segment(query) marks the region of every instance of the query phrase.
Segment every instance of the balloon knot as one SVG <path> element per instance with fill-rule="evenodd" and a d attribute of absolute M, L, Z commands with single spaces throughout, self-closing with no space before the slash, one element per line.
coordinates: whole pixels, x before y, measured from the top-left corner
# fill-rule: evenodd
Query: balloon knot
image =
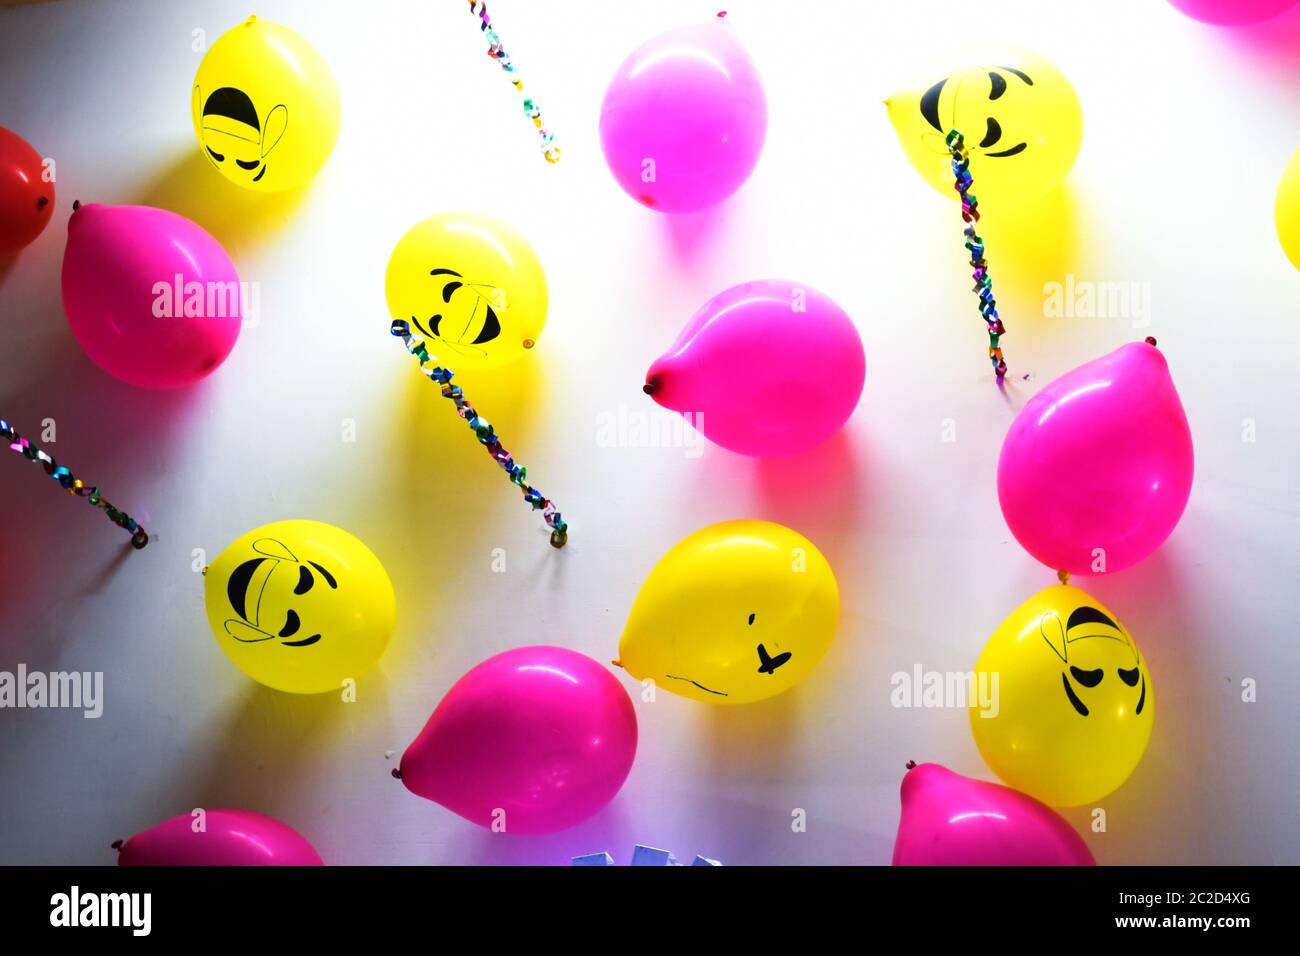
<path fill-rule="evenodd" d="M 1153 347 L 1157 346 L 1157 342 L 1156 338 L 1152 336 L 1145 337 L 1145 343 Z"/>
<path fill-rule="evenodd" d="M 622 664 L 621 660 L 615 659 L 616 660 L 611 660 L 611 664 L 616 667 L 623 668 L 623 664 Z"/>
<path fill-rule="evenodd" d="M 401 780 L 402 776 L 401 772 L 399 768 L 393 768 L 391 772 L 392 777 L 396 779 Z"/>
<path fill-rule="evenodd" d="M 1067 570 L 1063 569 L 1058 571 L 1058 579 L 1061 585 L 1069 585 L 1070 575 Z"/>
<path fill-rule="evenodd" d="M 909 760 L 906 764 L 906 769 L 910 771 L 914 769 L 918 766 L 917 762 L 914 760 Z"/>
<path fill-rule="evenodd" d="M 656 386 L 650 382 L 646 382 L 643 386 L 643 392 L 648 395 L 653 395 L 656 390 Z"/>
<path fill-rule="evenodd" d="M 120 852 L 124 844 L 124 840 L 118 839 L 111 844 L 111 848 Z"/>
<path fill-rule="evenodd" d="M 80 209 L 81 204 L 79 199 L 74 201 L 72 207 L 74 212 Z"/>
<path fill-rule="evenodd" d="M 728 12 L 724 10 L 718 12 L 717 15 L 718 18 L 721 19 L 725 18 Z"/>

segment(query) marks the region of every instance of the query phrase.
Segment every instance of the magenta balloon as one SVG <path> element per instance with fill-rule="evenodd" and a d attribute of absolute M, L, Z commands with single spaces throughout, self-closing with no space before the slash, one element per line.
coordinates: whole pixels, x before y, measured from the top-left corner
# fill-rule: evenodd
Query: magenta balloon
<path fill-rule="evenodd" d="M 1041 389 L 1016 417 L 1004 441 L 998 466 L 998 493 L 1003 514 L 1015 538 L 1034 557 L 1052 569 L 1085 575 L 1118 571 L 1142 561 L 1168 537 L 1180 519 L 1189 498 L 1193 475 L 1193 447 L 1188 422 L 1162 353 L 1148 343 L 1131 343 L 1062 375 Z"/>
<path fill-rule="evenodd" d="M 1261 22 L 1295 6 L 1298 0 L 1169 0 L 1173 5 L 1187 15 L 1208 24 L 1234 26 Z"/>
<path fill-rule="evenodd" d="M 623 191 L 649 208 L 667 212 L 688 212 L 708 207 L 728 197 L 744 183 L 757 164 L 767 130 L 766 100 L 756 68 L 728 24 L 717 19 L 664 33 L 644 43 L 625 60 L 610 83 L 601 108 L 600 133 L 605 159 Z"/>
<path fill-rule="evenodd" d="M 163 389 L 187 385 L 208 375 L 228 356 L 240 332 L 242 309 L 239 280 L 233 264 L 221 245 L 198 225 L 177 214 L 150 206 L 81 205 L 70 219 L 62 273 L 63 302 L 71 330 L 89 357 L 108 373 L 136 386 Z"/>
<path fill-rule="evenodd" d="M 407 788 L 483 826 L 521 834 L 550 833 L 573 826 L 595 814 L 617 794 L 631 769 L 636 750 L 637 724 L 633 705 L 620 683 L 606 668 L 585 655 L 561 647 L 529 646 L 500 653 L 473 668 L 454 684 L 401 759 L 400 776 Z"/>
<path fill-rule="evenodd" d="M 203 831 L 195 832 L 196 818 L 189 814 L 178 815 L 137 834 L 121 844 L 118 864 L 122 866 L 321 866 L 324 862 L 308 841 L 289 826 L 271 817 L 256 812 L 234 809 L 211 809 L 205 811 Z"/>
<path fill-rule="evenodd" d="M 902 811 L 892 862 L 896 866 L 1093 866 L 1096 862 L 1084 841 L 1066 821 L 1043 803 L 1008 787 L 964 777 L 936 764 L 929 763 L 916 766 L 905 775 L 901 788 Z"/>
<path fill-rule="evenodd" d="M 816 445 L 840 429 L 857 407 L 865 381 L 865 358 L 862 342 L 852 321 L 832 299 L 805 284 L 764 279 L 731 287 L 704 304 L 690 320 L 666 355 L 656 360 L 647 372 L 645 389 L 661 406 L 681 412 L 712 441 L 735 452 L 760 457 L 794 454 Z"/>

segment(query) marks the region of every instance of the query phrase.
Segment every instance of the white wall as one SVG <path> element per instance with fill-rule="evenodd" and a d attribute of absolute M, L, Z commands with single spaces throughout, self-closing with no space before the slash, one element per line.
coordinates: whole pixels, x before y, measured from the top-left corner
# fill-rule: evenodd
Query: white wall
<path fill-rule="evenodd" d="M 201 162 L 188 115 L 195 27 L 214 37 L 250 12 L 247 3 L 69 1 L 0 12 L 0 119 L 58 162 L 58 209 L 44 236 L 0 271 L 0 412 L 34 435 L 41 418 L 58 420 L 58 454 L 157 532 L 147 551 L 119 557 L 124 535 L 19 460 L 0 461 L 0 668 L 104 670 L 107 711 L 97 722 L 66 711 L 0 711 L 0 862 L 111 863 L 110 841 L 195 806 L 243 806 L 285 818 L 335 863 L 557 862 L 606 847 L 623 863 L 637 841 L 741 863 L 884 863 L 890 859 L 904 762 L 915 757 L 986 777 L 962 711 L 891 708 L 889 675 L 914 667 L 967 670 L 1002 616 L 1053 578 L 1012 541 L 997 506 L 993 473 L 1002 435 L 1023 400 L 1050 378 L 1121 343 L 1154 334 L 1168 358 L 1195 433 L 1198 471 L 1190 505 L 1172 539 L 1142 566 L 1088 585 L 1141 643 L 1161 694 L 1153 740 L 1136 774 L 1107 801 L 1109 832 L 1086 837 L 1102 863 L 1297 862 L 1297 652 L 1300 276 L 1281 256 L 1272 225 L 1274 186 L 1300 138 L 1300 20 L 1237 34 L 1198 25 L 1162 3 L 726 3 L 763 76 L 771 108 L 767 149 L 751 182 L 715 214 L 670 221 L 627 200 L 602 164 L 596 126 L 604 85 L 626 53 L 655 32 L 713 12 L 695 3 L 490 3 L 500 33 L 565 151 L 556 168 L 541 160 L 515 94 L 487 56 L 473 16 L 458 3 L 257 3 L 257 14 L 295 26 L 333 64 L 345 104 L 342 139 L 314 188 L 290 204 L 235 189 Z M 476 661 L 519 643 L 561 643 L 609 660 L 640 580 L 673 541 L 716 519 L 753 516 L 782 521 L 809 535 L 833 562 L 845 596 L 842 629 L 826 661 L 793 693 L 750 708 L 712 708 L 666 694 L 639 708 L 642 748 L 615 804 L 584 826 L 546 839 L 494 836 L 409 793 L 387 773 L 446 689 Z M 722 452 L 598 447 L 598 415 L 652 408 L 640 391 L 644 371 L 703 300 L 737 281 L 772 275 L 804 280 L 836 298 L 859 323 L 869 360 L 863 404 L 840 440 L 792 461 L 756 462 Z M 1086 139 L 1065 195 L 1018 219 L 986 207 L 986 235 L 1013 376 L 1008 399 L 990 384 L 955 211 L 907 167 L 879 102 L 947 47 L 977 52 L 986 43 L 1018 43 L 1047 55 L 1073 79 L 1085 107 Z M 208 382 L 160 396 L 110 380 L 82 355 L 62 318 L 57 277 L 72 199 L 163 205 L 195 218 L 225 244 L 245 279 L 261 283 L 263 319 Z M 396 238 L 425 214 L 458 206 L 505 217 L 534 241 L 551 281 L 551 319 L 536 351 L 508 382 L 465 379 L 472 398 L 572 522 L 572 544 L 553 553 L 536 520 L 387 333 L 382 272 Z M 207 631 L 191 549 L 216 550 L 254 524 L 301 515 L 348 527 L 383 558 L 399 593 L 399 633 L 354 706 L 264 691 L 230 666 Z M 1042 287 L 1069 274 L 1086 281 L 1138 281 L 1150 292 L 1151 320 L 1047 318 Z M 1259 702 L 1239 701 L 1244 677 L 1258 679 Z M 506 548 L 508 572 L 490 573 L 491 549 Z M 794 807 L 808 811 L 807 833 L 790 832 Z M 356 444 L 339 441 L 346 418 L 357 422 Z M 956 420 L 957 442 L 941 442 L 943 420 Z M 1257 422 L 1258 441 L 1242 442 L 1245 418 Z"/>

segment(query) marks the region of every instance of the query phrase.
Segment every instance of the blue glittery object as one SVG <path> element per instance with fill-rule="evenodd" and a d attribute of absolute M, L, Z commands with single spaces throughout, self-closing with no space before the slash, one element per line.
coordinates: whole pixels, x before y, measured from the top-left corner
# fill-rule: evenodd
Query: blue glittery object
<path fill-rule="evenodd" d="M 441 394 L 454 403 L 458 413 L 466 422 L 497 463 L 506 473 L 512 483 L 520 487 L 525 501 L 535 510 L 541 510 L 546 524 L 551 529 L 550 542 L 554 548 L 561 548 L 567 543 L 568 527 L 557 507 L 539 491 L 526 483 L 526 468 L 514 462 L 510 453 L 503 448 L 490 422 L 481 416 L 465 398 L 461 387 L 451 384 L 453 372 L 437 365 L 437 360 L 428 351 L 423 340 L 411 334 L 409 323 L 403 320 L 394 320 L 390 328 L 391 334 L 402 340 L 408 352 L 416 357 L 422 370 L 432 381 L 440 386 Z"/>
<path fill-rule="evenodd" d="M 645 845 L 635 845 L 630 866 L 682 866 L 670 851 Z M 575 866 L 615 866 L 613 858 L 608 852 L 573 857 L 571 863 Z M 697 855 L 690 866 L 722 866 L 717 860 Z"/>

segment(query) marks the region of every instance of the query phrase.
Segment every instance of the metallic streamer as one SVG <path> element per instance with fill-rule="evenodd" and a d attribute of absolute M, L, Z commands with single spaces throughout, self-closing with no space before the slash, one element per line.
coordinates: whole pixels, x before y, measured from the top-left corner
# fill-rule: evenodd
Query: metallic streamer
<path fill-rule="evenodd" d="M 955 180 L 954 187 L 960 196 L 966 241 L 965 246 L 970 254 L 970 263 L 975 284 L 972 290 L 977 294 L 979 311 L 986 323 L 989 339 L 988 355 L 999 383 L 1003 380 L 1007 368 L 1000 345 L 1000 339 L 1006 330 L 998 314 L 986 260 L 984 242 L 975 230 L 980 217 L 977 199 L 970 191 L 973 181 L 969 168 L 969 156 L 961 131 L 954 129 L 946 135 L 946 143 L 952 158 L 952 168 Z"/>
<path fill-rule="evenodd" d="M 459 414 L 467 423 L 492 457 L 507 474 L 512 483 L 520 487 L 525 501 L 535 510 L 541 510 L 546 525 L 551 528 L 550 542 L 554 548 L 561 548 L 567 543 L 568 527 L 554 503 L 526 482 L 526 468 L 516 463 L 510 453 L 504 449 L 491 424 L 477 412 L 465 398 L 461 387 L 451 384 L 453 372 L 437 365 L 437 359 L 428 352 L 422 339 L 410 333 L 409 323 L 403 320 L 393 320 L 390 330 L 392 335 L 401 339 L 408 352 L 416 357 L 422 372 L 439 386 L 443 397 L 453 401 Z"/>
<path fill-rule="evenodd" d="M 87 499 L 89 504 L 104 511 L 110 520 L 115 524 L 131 533 L 131 544 L 136 549 L 142 549 L 149 543 L 149 535 L 130 515 L 116 508 L 102 496 L 101 489 L 96 486 L 86 486 L 82 480 L 75 477 L 67 467 L 58 465 L 54 458 L 21 436 L 9 422 L 0 418 L 0 436 L 10 449 L 27 459 L 41 464 L 46 474 L 53 478 L 70 494 Z"/>
<path fill-rule="evenodd" d="M 523 95 L 524 86 L 509 55 L 504 49 L 498 34 L 492 26 L 486 3 L 482 0 L 467 0 L 472 13 L 480 18 L 482 31 L 488 43 L 488 56 L 498 61 L 511 83 L 519 93 Z M 532 97 L 525 96 L 523 100 L 524 111 L 539 133 L 541 151 L 548 162 L 553 164 L 559 162 L 561 155 L 561 150 L 553 144 L 554 134 L 544 127 L 540 108 Z"/>

